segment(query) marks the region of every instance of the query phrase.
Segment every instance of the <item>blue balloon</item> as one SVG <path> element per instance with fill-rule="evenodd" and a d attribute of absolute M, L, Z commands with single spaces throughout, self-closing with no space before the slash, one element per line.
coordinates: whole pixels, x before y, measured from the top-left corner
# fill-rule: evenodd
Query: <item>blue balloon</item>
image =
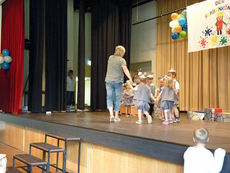
<path fill-rule="evenodd" d="M 171 37 L 173 40 L 177 40 L 179 38 L 180 34 L 175 32 L 176 33 L 172 33 Z"/>
<path fill-rule="evenodd" d="M 182 27 L 183 32 L 184 31 L 187 31 L 188 27 L 187 29 L 187 24 L 184 24 Z"/>
<path fill-rule="evenodd" d="M 186 19 L 183 17 L 181 17 L 178 22 L 180 22 L 178 23 L 182 26 L 186 24 Z"/>
<path fill-rule="evenodd" d="M 8 70 L 10 68 L 10 64 L 5 62 L 3 63 L 1 64 L 3 65 L 1 65 L 4 70 Z"/>
<path fill-rule="evenodd" d="M 10 54 L 9 50 L 8 49 L 4 49 L 2 52 L 3 56 L 9 56 Z"/>

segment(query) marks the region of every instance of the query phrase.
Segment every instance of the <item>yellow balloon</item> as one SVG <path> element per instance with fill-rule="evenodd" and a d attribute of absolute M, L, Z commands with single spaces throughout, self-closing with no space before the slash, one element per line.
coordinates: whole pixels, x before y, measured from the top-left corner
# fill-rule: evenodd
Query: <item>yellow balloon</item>
<path fill-rule="evenodd" d="M 184 38 L 180 36 L 179 37 L 177 40 L 182 40 Z"/>
<path fill-rule="evenodd" d="M 179 13 L 172 13 L 171 16 L 172 21 L 173 20 L 177 20 L 178 14 Z"/>

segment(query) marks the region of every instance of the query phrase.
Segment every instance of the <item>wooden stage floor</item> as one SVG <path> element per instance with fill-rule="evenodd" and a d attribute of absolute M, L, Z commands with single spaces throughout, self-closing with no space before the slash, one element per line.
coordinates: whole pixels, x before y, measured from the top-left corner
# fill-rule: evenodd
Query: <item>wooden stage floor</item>
<path fill-rule="evenodd" d="M 61 124 L 95 130 L 118 134 L 127 136 L 131 136 L 170 143 L 189 146 L 194 144 L 192 138 L 194 129 L 203 127 L 208 129 L 210 136 L 210 140 L 207 146 L 210 149 L 215 149 L 219 147 L 224 148 L 230 154 L 230 123 L 226 123 L 210 122 L 199 120 L 188 120 L 185 113 L 181 115 L 181 122 L 168 125 L 163 125 L 159 119 L 154 119 L 152 124 L 147 124 L 147 122 L 143 117 L 144 121 L 143 125 L 138 125 L 134 122 L 137 120 L 137 117 L 125 117 L 123 114 L 121 117 L 121 121 L 112 123 L 109 122 L 109 113 L 105 112 L 80 112 L 76 113 L 53 113 L 52 115 L 38 114 L 24 114 L 20 116 L 27 118 L 39 120 L 52 123 Z"/>

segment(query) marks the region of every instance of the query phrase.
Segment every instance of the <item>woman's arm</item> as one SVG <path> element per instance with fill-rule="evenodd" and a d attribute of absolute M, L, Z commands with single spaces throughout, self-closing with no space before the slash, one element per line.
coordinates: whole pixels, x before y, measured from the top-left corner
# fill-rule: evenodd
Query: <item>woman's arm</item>
<path fill-rule="evenodd" d="M 122 68 L 126 76 L 128 77 L 131 84 L 133 83 L 130 73 L 126 65 L 123 65 Z"/>

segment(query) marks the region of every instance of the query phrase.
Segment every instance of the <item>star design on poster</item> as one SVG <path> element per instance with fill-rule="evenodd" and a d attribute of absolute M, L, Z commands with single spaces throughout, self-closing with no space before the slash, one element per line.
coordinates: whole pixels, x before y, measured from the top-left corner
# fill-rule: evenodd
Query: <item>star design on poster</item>
<path fill-rule="evenodd" d="M 201 38 L 201 41 L 199 42 L 200 44 L 203 48 L 206 48 L 208 42 L 207 42 L 206 38 Z"/>
<path fill-rule="evenodd" d="M 211 40 L 213 44 L 216 44 L 217 42 L 218 37 L 216 36 L 214 36 L 214 38 L 213 36 Z"/>
<path fill-rule="evenodd" d="M 207 28 L 205 31 L 205 36 L 208 37 L 206 36 L 211 36 L 212 32 L 212 29 L 211 28 Z"/>
<path fill-rule="evenodd" d="M 220 44 L 223 45 L 224 45 L 228 42 L 226 37 L 222 37 L 220 41 Z"/>

